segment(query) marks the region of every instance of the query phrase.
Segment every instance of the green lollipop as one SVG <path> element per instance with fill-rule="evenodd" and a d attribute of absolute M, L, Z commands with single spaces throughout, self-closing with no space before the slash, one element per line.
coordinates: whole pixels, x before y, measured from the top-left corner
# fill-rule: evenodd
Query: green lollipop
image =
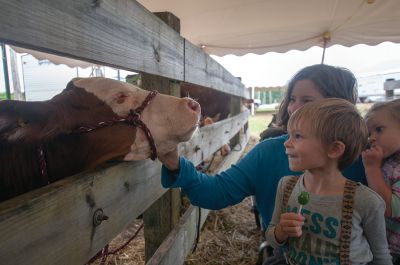
<path fill-rule="evenodd" d="M 305 191 L 304 191 L 300 193 L 298 197 L 298 201 L 300 205 L 298 212 L 300 215 L 303 205 L 306 205 L 309 201 L 309 193 Z"/>

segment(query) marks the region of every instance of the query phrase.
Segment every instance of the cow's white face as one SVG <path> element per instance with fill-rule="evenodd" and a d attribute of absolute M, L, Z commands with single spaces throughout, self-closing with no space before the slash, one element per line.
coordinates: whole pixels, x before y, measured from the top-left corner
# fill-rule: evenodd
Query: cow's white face
<path fill-rule="evenodd" d="M 200 115 L 200 105 L 192 99 L 186 98 L 180 98 L 159 94 L 157 94 L 143 111 L 140 119 L 145 123 L 153 136 L 158 153 L 163 154 L 172 150 L 179 142 L 183 142 L 189 140 L 198 126 Z M 119 116 L 124 117 L 128 115 L 130 110 L 134 110 L 140 106 L 147 96 L 149 92 L 130 84 L 110 79 L 97 77 L 95 78 L 80 78 L 74 79 L 74 85 L 78 87 L 83 88 L 88 92 L 93 94 L 108 105 Z M 140 160 L 150 157 L 151 151 L 149 143 L 145 135 L 141 129 L 137 129 L 136 137 L 132 136 L 127 136 L 127 141 L 132 141 L 131 146 L 131 152 L 125 156 L 125 160 Z"/>

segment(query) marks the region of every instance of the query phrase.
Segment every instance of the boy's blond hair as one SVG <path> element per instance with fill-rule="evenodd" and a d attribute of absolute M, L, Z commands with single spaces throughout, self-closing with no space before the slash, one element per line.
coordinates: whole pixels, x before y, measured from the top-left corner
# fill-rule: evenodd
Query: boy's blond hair
<path fill-rule="evenodd" d="M 364 120 L 354 105 L 347 100 L 335 98 L 328 98 L 315 101 L 306 104 L 293 113 L 289 119 L 288 128 L 293 128 L 297 127 L 302 123 L 307 121 L 312 133 L 326 146 L 328 146 L 336 141 L 340 141 L 344 143 L 345 147 L 345 151 L 338 161 L 338 166 L 339 170 L 342 170 L 353 163 L 359 156 L 367 144 L 368 134 L 368 130 Z"/>
<path fill-rule="evenodd" d="M 382 110 L 386 110 L 391 116 L 391 117 L 399 122 L 400 122 L 400 99 L 397 99 L 393 100 L 386 102 L 375 103 L 368 111 L 365 117 L 365 119 L 368 119 L 377 112 Z"/>

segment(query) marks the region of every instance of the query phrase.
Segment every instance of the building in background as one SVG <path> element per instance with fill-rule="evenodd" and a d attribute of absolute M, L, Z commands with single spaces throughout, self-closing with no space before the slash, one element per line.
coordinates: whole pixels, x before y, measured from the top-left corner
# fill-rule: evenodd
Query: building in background
<path fill-rule="evenodd" d="M 384 84 L 386 80 L 400 80 L 400 72 L 390 72 L 392 73 L 377 74 L 357 77 L 358 85 L 358 94 L 360 101 L 368 103 L 370 102 L 385 101 L 386 99 L 385 95 Z M 394 90 L 394 95 L 400 95 L 400 90 Z"/>
<path fill-rule="evenodd" d="M 250 89 L 255 92 L 252 94 L 254 99 L 258 99 L 259 104 L 261 105 L 277 103 L 280 103 L 286 91 L 286 86 L 278 86 L 274 87 L 255 87 Z"/>
<path fill-rule="evenodd" d="M 104 66 L 97 65 L 53 55 L 48 55 L 48 60 L 46 54 L 34 51 L 31 54 L 23 51 L 28 50 L 7 46 L 8 50 L 7 53 L 9 68 L 16 70 L 8 75 L 10 76 L 11 93 L 16 92 L 15 87 L 19 87 L 24 99 L 28 101 L 40 101 L 47 100 L 51 98 L 62 91 L 70 80 L 76 77 L 84 77 L 101 76 L 118 80 L 124 81 L 127 75 L 135 74 L 134 72 L 126 71 Z M 0 73 L 0 92 L 5 91 L 4 84 L 4 75 Z M 1 73 L 3 73 L 3 69 L 0 67 Z M 53 58 L 56 63 L 58 64 L 53 63 Z M 14 49 L 19 52 L 17 54 Z M 77 66 L 74 66 L 75 62 Z M 19 99 L 21 98 L 13 97 Z"/>

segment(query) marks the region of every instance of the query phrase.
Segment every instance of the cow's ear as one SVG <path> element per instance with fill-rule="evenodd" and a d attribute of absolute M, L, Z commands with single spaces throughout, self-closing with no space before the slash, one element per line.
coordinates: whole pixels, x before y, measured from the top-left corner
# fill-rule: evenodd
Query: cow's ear
<path fill-rule="evenodd" d="M 11 100 L 0 102 L 0 139 L 11 142 L 16 141 L 22 141 L 26 142 L 35 141 L 44 135 L 43 130 L 51 130 L 51 128 L 45 128 L 47 123 L 48 117 L 52 110 L 48 108 L 43 108 L 44 102 L 27 102 Z"/>
<path fill-rule="evenodd" d="M 111 97 L 111 101 L 107 101 L 106 103 L 110 106 L 114 113 L 115 113 L 120 116 L 124 116 L 128 115 L 130 110 L 137 108 L 139 104 L 137 99 L 132 92 L 126 91 L 117 91 L 113 93 Z"/>
<path fill-rule="evenodd" d="M 222 113 L 217 113 L 214 117 L 210 118 L 214 121 L 212 122 L 218 122 L 220 120 L 221 114 Z"/>
<path fill-rule="evenodd" d="M 0 139 L 2 140 L 6 140 L 13 129 L 14 131 L 18 124 L 16 119 L 8 114 L 9 104 L 10 101 L 0 101 Z"/>
<path fill-rule="evenodd" d="M 69 81 L 66 87 L 63 91 L 64 93 L 64 91 L 68 91 L 74 89 L 75 87 L 74 83 L 72 82 L 75 80 L 71 80 L 70 83 Z"/>
<path fill-rule="evenodd" d="M 128 96 L 129 96 L 127 92 L 121 91 L 122 92 L 117 92 L 117 93 L 113 95 L 113 102 L 117 104 L 121 104 L 125 103 L 128 98 Z"/>
<path fill-rule="evenodd" d="M 209 125 L 214 123 L 213 119 L 210 117 L 206 116 L 204 119 L 203 124 L 204 122 L 204 126 Z"/>

